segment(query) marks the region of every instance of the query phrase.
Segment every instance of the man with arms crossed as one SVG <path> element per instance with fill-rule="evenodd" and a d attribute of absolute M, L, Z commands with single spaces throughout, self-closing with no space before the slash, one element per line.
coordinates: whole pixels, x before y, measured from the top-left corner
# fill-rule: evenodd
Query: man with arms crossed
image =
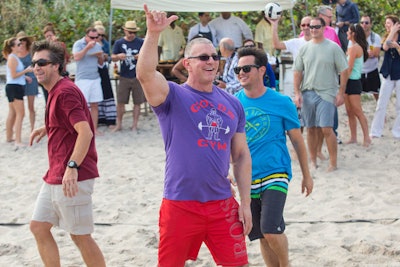
<path fill-rule="evenodd" d="M 289 266 L 288 247 L 288 240 L 284 233 L 285 225 L 283 214 L 289 183 L 292 177 L 291 161 L 286 142 L 286 132 L 289 137 L 297 154 L 303 175 L 302 186 L 302 192 L 306 192 L 307 197 L 313 190 L 313 181 L 309 171 L 306 147 L 301 133 L 299 120 L 297 114 L 296 107 L 290 98 L 264 86 L 263 79 L 266 69 L 267 57 L 263 50 L 255 48 L 243 48 L 238 51 L 239 60 L 235 71 L 244 90 L 239 91 L 236 95 L 244 107 L 246 116 L 246 135 L 252 159 L 252 169 L 251 204 L 253 220 L 253 228 L 249 235 L 250 240 L 260 239 L 261 253 L 267 266 Z"/>
<path fill-rule="evenodd" d="M 301 48 L 294 64 L 294 85 L 295 101 L 297 106 L 302 108 L 302 116 L 304 123 L 307 128 L 307 143 L 312 166 L 317 169 L 318 131 L 321 127 L 327 145 L 330 163 L 328 168 L 328 172 L 337 169 L 337 141 L 336 136 L 333 130 L 335 107 L 344 104 L 344 94 L 348 76 L 346 70 L 348 66 L 347 61 L 343 52 L 338 46 L 324 37 L 325 21 L 320 17 L 311 19 L 310 27 L 312 39 Z M 340 90 L 338 83 L 338 72 L 340 75 Z"/>
<path fill-rule="evenodd" d="M 30 138 L 30 146 L 34 141 L 39 142 L 46 134 L 48 138 L 48 146 L 49 168 L 44 177 L 44 182 L 38 196 L 33 213 L 30 228 L 36 240 L 40 255 L 45 266 L 55 267 L 60 266 L 60 257 L 57 245 L 50 230 L 54 226 L 58 226 L 68 232 L 80 251 L 86 265 L 96 267 L 105 266 L 104 256 L 91 236 L 93 229 L 92 200 L 91 195 L 93 191 L 94 179 L 99 176 L 97 168 L 97 154 L 95 146 L 93 122 L 84 97 L 78 87 L 69 79 L 61 76 L 64 64 L 64 49 L 56 43 L 44 41 L 34 43 L 32 48 L 34 73 L 38 80 L 48 92 L 48 97 L 45 120 L 45 126 L 33 131 Z"/>
<path fill-rule="evenodd" d="M 157 53 L 157 45 L 160 34 L 170 23 L 178 18 L 175 14 L 167 19 L 166 12 L 150 11 L 145 4 L 147 31 L 137 65 L 137 76 L 142 85 L 147 100 L 158 117 L 165 145 L 166 157 L 164 196 L 161 206 L 159 223 L 160 239 L 158 257 L 158 266 L 169 267 L 184 267 L 186 260 L 196 260 L 202 241 L 207 245 L 217 265 L 228 266 L 248 266 L 248 261 L 245 240 L 245 236 L 250 232 L 252 225 L 250 206 L 251 160 L 246 140 L 244 111 L 238 99 L 212 84 L 219 66 L 219 57 L 211 41 L 205 38 L 195 38 L 186 46 L 183 64 L 188 72 L 187 82 L 182 85 L 167 81 L 163 75 L 155 70 L 158 62 Z M 230 188 L 230 183 L 227 177 L 231 157 L 233 172 L 236 179 L 241 200 L 240 206 L 233 197 Z"/>

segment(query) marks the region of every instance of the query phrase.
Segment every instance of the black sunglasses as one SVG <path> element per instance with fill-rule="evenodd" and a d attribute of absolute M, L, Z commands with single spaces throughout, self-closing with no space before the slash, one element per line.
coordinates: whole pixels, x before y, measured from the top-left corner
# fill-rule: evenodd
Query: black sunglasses
<path fill-rule="evenodd" d="M 86 36 L 89 38 L 93 40 L 98 39 L 99 36 Z"/>
<path fill-rule="evenodd" d="M 310 27 L 310 24 L 302 24 L 299 26 L 303 27 L 307 27 L 305 26 Z"/>
<path fill-rule="evenodd" d="M 210 57 L 215 61 L 219 61 L 220 60 L 220 56 L 219 55 L 215 55 L 216 54 L 209 56 L 210 55 L 206 55 L 194 56 L 188 57 L 188 59 L 191 59 L 196 58 L 202 61 L 207 61 L 211 58 Z"/>
<path fill-rule="evenodd" d="M 364 24 L 368 25 L 369 23 L 369 21 L 360 21 L 360 24 Z"/>
<path fill-rule="evenodd" d="M 99 34 L 99 37 L 103 37 L 103 38 L 107 35 L 103 34 Z"/>
<path fill-rule="evenodd" d="M 310 25 L 309 28 L 312 29 L 318 29 L 322 28 L 322 25 Z"/>
<path fill-rule="evenodd" d="M 258 69 L 259 68 L 261 67 L 258 65 L 245 65 L 241 67 L 234 67 L 234 70 L 235 74 L 239 74 L 242 69 L 244 73 L 248 73 L 250 72 L 252 67 L 254 67 Z"/>
<path fill-rule="evenodd" d="M 36 64 L 40 67 L 43 67 L 53 63 L 52 61 L 44 59 L 40 59 L 36 61 L 32 61 L 31 66 L 34 68 Z"/>

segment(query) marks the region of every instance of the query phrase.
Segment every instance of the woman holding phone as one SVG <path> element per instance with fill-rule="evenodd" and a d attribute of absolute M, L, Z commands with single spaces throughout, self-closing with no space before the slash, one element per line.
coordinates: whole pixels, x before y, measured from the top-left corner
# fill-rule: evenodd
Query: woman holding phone
<path fill-rule="evenodd" d="M 380 91 L 376 109 L 371 126 L 371 136 L 375 138 L 381 137 L 383 132 L 387 107 L 388 104 L 393 91 L 396 91 L 396 118 L 392 130 L 393 137 L 400 139 L 400 22 L 398 17 L 394 15 L 386 15 L 385 22 L 386 33 L 383 39 L 382 48 L 384 51 L 384 58 L 380 72 L 384 79 Z"/>

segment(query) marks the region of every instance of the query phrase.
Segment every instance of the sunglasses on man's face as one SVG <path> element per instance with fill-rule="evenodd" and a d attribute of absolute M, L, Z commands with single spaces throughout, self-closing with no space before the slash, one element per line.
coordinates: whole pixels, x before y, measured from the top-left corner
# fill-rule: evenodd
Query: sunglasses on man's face
<path fill-rule="evenodd" d="M 32 61 L 31 66 L 34 68 L 37 64 L 39 67 L 43 67 L 53 63 L 54 62 L 52 62 L 49 60 L 44 59 L 40 59 L 36 61 Z"/>
<path fill-rule="evenodd" d="M 210 56 L 209 55 L 205 55 L 195 56 L 188 57 L 188 59 L 199 59 L 201 61 L 207 61 L 211 58 L 210 57 L 215 61 L 216 61 L 220 60 L 220 56 L 215 54 Z"/>
<path fill-rule="evenodd" d="M 250 72 L 252 67 L 254 67 L 258 69 L 261 66 L 257 65 L 246 65 L 239 67 L 240 66 L 234 67 L 234 70 L 235 74 L 239 74 L 242 69 L 244 73 L 248 73 Z"/>
<path fill-rule="evenodd" d="M 318 29 L 322 28 L 322 25 L 310 25 L 309 28 L 312 29 Z"/>
<path fill-rule="evenodd" d="M 369 23 L 369 21 L 360 21 L 360 24 L 364 24 L 368 25 Z"/>
<path fill-rule="evenodd" d="M 310 24 L 301 24 L 300 26 L 304 28 L 305 27 L 310 27 Z"/>
<path fill-rule="evenodd" d="M 99 36 L 86 36 L 89 38 L 93 40 L 98 39 Z"/>

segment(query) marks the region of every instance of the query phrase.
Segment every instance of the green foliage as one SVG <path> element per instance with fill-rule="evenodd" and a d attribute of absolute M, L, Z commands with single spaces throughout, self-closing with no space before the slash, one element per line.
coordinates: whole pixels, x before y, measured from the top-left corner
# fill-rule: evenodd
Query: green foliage
<path fill-rule="evenodd" d="M 4 40 L 23 30 L 29 35 L 34 35 L 39 39 L 43 38 L 42 30 L 45 24 L 49 22 L 53 23 L 58 31 L 59 39 L 65 42 L 70 50 L 74 42 L 83 36 L 86 28 L 91 25 L 97 20 L 102 21 L 104 26 L 109 29 L 110 0 L 0 0 L 0 41 L 2 45 Z M 388 14 L 399 14 L 400 6 L 400 1 L 372 0 L 353 0 L 359 7 L 361 14 L 370 14 L 374 22 L 374 31 L 384 34 L 384 16 Z M 113 10 L 112 31 L 112 41 L 119 38 L 123 35 L 122 27 L 127 20 L 135 20 L 141 29 L 137 36 L 144 37 L 146 28 L 145 23 L 145 16 L 143 11 Z M 306 15 L 315 15 L 316 7 L 321 4 L 321 0 L 298 0 L 293 9 L 293 18 L 296 29 L 296 34 L 299 34 L 299 26 L 301 18 Z M 282 39 L 293 38 L 293 25 L 291 20 L 289 11 L 285 11 L 283 16 L 284 18 L 280 24 L 279 34 Z M 197 23 L 198 19 L 197 13 L 192 13 L 184 12 L 179 14 L 179 19 L 176 24 L 181 26 L 186 33 L 193 24 Z M 235 12 L 234 15 L 241 17 L 249 26 L 254 32 L 256 24 L 261 18 L 261 12 Z M 220 14 L 218 13 L 212 13 L 213 18 Z"/>

